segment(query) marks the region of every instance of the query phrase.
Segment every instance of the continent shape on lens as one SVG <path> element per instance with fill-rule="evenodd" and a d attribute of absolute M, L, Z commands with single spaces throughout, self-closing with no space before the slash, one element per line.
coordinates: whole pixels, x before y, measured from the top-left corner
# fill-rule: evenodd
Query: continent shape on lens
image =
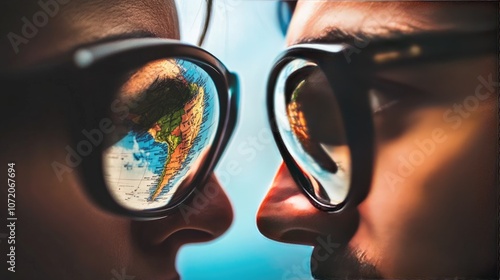
<path fill-rule="evenodd" d="M 126 115 L 114 117 L 117 127 L 114 135 L 110 135 L 111 143 L 103 155 L 105 169 L 104 174 L 108 188 L 115 199 L 125 207 L 133 209 L 151 209 L 168 205 L 181 189 L 181 183 L 188 178 L 192 168 L 198 165 L 215 133 L 214 121 L 218 119 L 218 107 L 214 88 L 207 74 L 195 64 L 184 61 L 166 60 L 148 64 L 133 74 L 122 88 L 120 100 L 129 110 Z"/>
<path fill-rule="evenodd" d="M 167 141 L 169 148 L 169 156 L 166 162 L 165 169 L 153 194 L 151 195 L 150 200 L 156 199 L 174 175 L 180 170 L 188 155 L 200 130 L 203 116 L 204 106 L 204 89 L 192 83 L 192 89 L 198 92 L 194 94 L 192 99 L 187 102 L 182 109 L 173 114 L 174 121 L 169 123 L 168 128 L 164 130 L 160 130 L 160 133 L 164 131 L 168 131 L 166 138 L 154 137 L 158 141 Z M 162 126 L 161 119 L 159 125 Z"/>

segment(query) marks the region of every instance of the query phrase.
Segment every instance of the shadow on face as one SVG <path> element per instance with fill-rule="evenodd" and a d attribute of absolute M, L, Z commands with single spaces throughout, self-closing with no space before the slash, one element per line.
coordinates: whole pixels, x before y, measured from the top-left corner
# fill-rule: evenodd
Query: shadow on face
<path fill-rule="evenodd" d="M 50 163 L 65 162 L 70 139 L 71 120 L 64 117 L 64 102 L 53 99 L 41 91 L 31 104 L 10 104 L 5 100 L 2 107 L 7 107 L 2 114 L 2 147 L 9 147 L 1 156 L 3 162 L 15 162 L 16 176 L 16 214 L 19 221 L 16 225 L 16 279 L 121 279 L 125 277 L 136 277 L 142 279 L 178 279 L 175 264 L 176 253 L 183 244 L 209 241 L 223 234 L 232 222 L 232 209 L 227 197 L 213 174 L 206 183 L 198 187 L 197 192 L 212 194 L 204 203 L 203 209 L 187 216 L 177 209 L 168 217 L 152 221 L 137 221 L 110 214 L 94 204 L 84 192 L 84 179 L 79 169 L 74 169 L 59 180 Z M 146 36 L 179 39 L 179 29 L 174 2 L 158 0 L 140 1 L 77 1 L 47 0 L 10 3 L 2 11 L 5 20 L 1 32 L 7 40 L 1 42 L 1 69 L 5 71 L 16 68 L 28 69 L 41 61 L 48 61 L 80 46 L 122 37 L 141 37 Z M 183 203 L 191 209 L 198 209 L 200 198 L 194 194 Z M 7 198 L 7 189 L 2 189 L 2 195 Z"/>
<path fill-rule="evenodd" d="M 496 197 L 497 191 L 495 169 L 497 158 L 496 123 L 498 88 L 495 56 L 486 54 L 478 57 L 447 62 L 406 65 L 394 70 L 375 73 L 373 79 L 384 79 L 417 89 L 422 95 L 412 95 L 404 90 L 388 92 L 372 92 L 385 104 L 396 100 L 396 104 L 374 115 L 376 155 L 374 173 L 369 194 L 355 209 L 337 213 L 326 213 L 313 206 L 295 182 L 286 166 L 281 166 L 267 195 L 261 204 L 257 217 L 258 229 L 266 236 L 277 241 L 315 246 L 311 257 L 311 271 L 317 279 L 358 278 L 417 278 L 478 277 L 495 278 L 497 235 Z M 287 35 L 289 45 L 301 43 L 341 43 L 359 47 L 360 52 L 369 47 L 371 38 L 385 39 L 415 34 L 449 31 L 480 31 L 494 28 L 498 7 L 486 3 L 368 3 L 316 1 L 298 1 Z M 365 40 L 362 45 L 356 38 Z"/>

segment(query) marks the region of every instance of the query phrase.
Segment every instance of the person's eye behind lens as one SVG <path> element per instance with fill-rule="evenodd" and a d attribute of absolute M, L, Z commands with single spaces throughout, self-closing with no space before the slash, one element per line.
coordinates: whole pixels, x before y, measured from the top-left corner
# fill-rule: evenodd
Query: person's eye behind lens
<path fill-rule="evenodd" d="M 380 139 L 386 141 L 395 139 L 401 136 L 425 118 L 424 111 L 434 108 L 443 106 L 443 101 L 440 99 L 438 94 L 432 94 L 414 87 L 383 79 L 380 79 L 372 82 L 372 86 L 368 93 L 374 121 L 376 133 Z"/>

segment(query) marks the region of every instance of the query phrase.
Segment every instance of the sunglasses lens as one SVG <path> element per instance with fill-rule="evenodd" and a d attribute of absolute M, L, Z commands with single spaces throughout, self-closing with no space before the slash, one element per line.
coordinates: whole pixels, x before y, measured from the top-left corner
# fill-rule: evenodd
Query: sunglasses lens
<path fill-rule="evenodd" d="M 214 141 L 219 119 L 219 102 L 217 90 L 211 76 L 195 63 L 180 59 L 165 59 L 148 63 L 132 72 L 122 83 L 111 106 L 110 118 L 115 128 L 105 136 L 105 149 L 103 155 L 104 175 L 108 190 L 118 203 L 124 207 L 133 210 L 145 210 L 173 206 L 186 196 L 192 189 L 190 182 L 200 166 Z"/>
<path fill-rule="evenodd" d="M 351 175 L 351 157 L 342 118 L 336 97 L 325 75 L 317 65 L 312 62 L 300 59 L 295 59 L 282 68 L 279 74 L 275 89 L 274 102 L 276 118 L 279 133 L 287 150 L 292 157 L 294 162 L 286 164 L 293 164 L 301 170 L 305 179 L 310 183 L 303 188 L 321 203 L 330 206 L 336 206 L 345 200 L 349 191 Z"/>

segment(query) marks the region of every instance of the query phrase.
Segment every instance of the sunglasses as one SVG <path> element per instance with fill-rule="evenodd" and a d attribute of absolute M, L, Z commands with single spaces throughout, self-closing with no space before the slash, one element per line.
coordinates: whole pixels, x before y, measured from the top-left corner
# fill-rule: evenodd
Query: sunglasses
<path fill-rule="evenodd" d="M 374 41 L 361 50 L 346 44 L 303 44 L 292 46 L 279 56 L 270 74 L 267 91 L 267 107 L 269 121 L 275 140 L 286 165 L 295 181 L 314 206 L 324 211 L 338 212 L 351 207 L 356 207 L 368 194 L 373 174 L 375 128 L 373 118 L 376 113 L 370 93 L 373 89 L 384 91 L 406 91 L 403 85 L 377 81 L 373 75 L 382 70 L 394 69 L 429 62 L 441 62 L 493 54 L 497 52 L 497 31 L 421 34 L 398 39 Z"/>
<path fill-rule="evenodd" d="M 86 191 L 99 206 L 114 213 L 138 219 L 153 219 L 165 217 L 186 200 L 196 187 L 206 182 L 228 142 L 236 124 L 239 91 L 237 76 L 229 71 L 218 59 L 203 49 L 173 40 L 153 38 L 119 40 L 80 48 L 55 62 L 17 73 L 2 74 L 2 83 L 16 89 L 14 97 L 18 104 L 34 103 L 40 95 L 63 104 L 71 142 L 65 149 L 66 157 L 64 162 L 51 162 L 52 167 L 59 180 L 64 180 L 66 174 L 75 169 L 81 173 Z"/>

